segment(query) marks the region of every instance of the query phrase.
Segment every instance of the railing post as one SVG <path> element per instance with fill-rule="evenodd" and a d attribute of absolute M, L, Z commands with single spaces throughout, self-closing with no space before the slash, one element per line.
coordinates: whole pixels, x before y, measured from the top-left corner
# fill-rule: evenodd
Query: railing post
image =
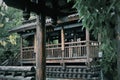
<path fill-rule="evenodd" d="M 36 54 L 37 45 L 36 47 L 37 44 L 36 41 L 36 32 L 34 35 L 34 53 Z"/>
<path fill-rule="evenodd" d="M 64 27 L 62 27 L 61 32 L 61 44 L 62 56 L 62 62 L 63 66 L 65 66 L 64 63 L 64 56 L 65 52 L 63 51 L 65 51 L 65 47 L 64 36 Z"/>
<path fill-rule="evenodd" d="M 69 58 L 72 58 L 73 48 L 73 46 L 72 48 L 69 44 Z"/>
<path fill-rule="evenodd" d="M 90 59 L 90 46 L 89 43 L 90 45 L 89 41 L 90 43 L 90 39 L 89 35 L 90 37 L 88 29 L 86 29 L 86 46 L 87 58 L 87 62 L 89 67 Z"/>

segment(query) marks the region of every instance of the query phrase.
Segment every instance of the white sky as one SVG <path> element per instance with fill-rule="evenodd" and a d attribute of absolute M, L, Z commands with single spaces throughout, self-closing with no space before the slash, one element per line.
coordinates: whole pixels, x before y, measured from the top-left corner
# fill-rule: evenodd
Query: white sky
<path fill-rule="evenodd" d="M 0 6 L 2 2 L 2 1 L 3 0 L 0 0 Z"/>

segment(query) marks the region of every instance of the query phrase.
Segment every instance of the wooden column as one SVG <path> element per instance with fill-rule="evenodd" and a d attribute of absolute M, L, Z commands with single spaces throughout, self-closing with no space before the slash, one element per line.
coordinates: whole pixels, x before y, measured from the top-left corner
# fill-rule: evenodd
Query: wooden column
<path fill-rule="evenodd" d="M 46 61 L 45 46 L 46 41 L 45 37 L 46 33 L 45 22 L 45 15 L 43 14 L 39 15 L 41 16 L 37 16 L 37 28 L 36 29 L 37 33 L 36 40 L 37 38 L 36 42 L 37 44 L 37 48 L 36 53 L 37 51 L 36 56 L 36 80 L 46 80 Z"/>
<path fill-rule="evenodd" d="M 64 56 L 65 46 L 65 42 L 64 38 L 65 40 L 64 35 L 64 27 L 62 27 L 61 32 L 61 44 L 62 56 L 62 62 L 61 62 L 63 65 L 64 67 Z"/>
<path fill-rule="evenodd" d="M 89 65 L 90 59 L 89 61 L 90 53 L 90 46 L 89 45 L 90 37 L 88 29 L 86 29 L 86 47 L 87 57 L 88 67 Z"/>
<path fill-rule="evenodd" d="M 101 34 L 99 32 L 98 37 L 98 42 L 101 42 Z"/>
<path fill-rule="evenodd" d="M 37 46 L 35 45 L 37 45 L 36 40 L 36 32 L 34 35 L 34 52 L 36 53 Z"/>
<path fill-rule="evenodd" d="M 23 53 L 22 54 L 23 50 L 22 52 L 23 44 L 23 39 L 21 35 L 21 44 L 20 49 L 21 53 L 20 51 L 21 55 L 20 53 L 21 59 L 21 67 L 22 65 Z"/>

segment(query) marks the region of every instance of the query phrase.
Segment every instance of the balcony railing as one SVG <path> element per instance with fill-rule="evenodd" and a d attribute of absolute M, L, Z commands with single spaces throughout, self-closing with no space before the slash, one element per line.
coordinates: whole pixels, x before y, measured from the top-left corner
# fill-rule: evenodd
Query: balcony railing
<path fill-rule="evenodd" d="M 46 47 L 46 55 L 47 59 L 60 59 L 62 58 L 67 59 L 71 59 L 75 58 L 73 59 L 83 58 L 87 58 L 88 50 L 87 52 L 87 47 L 89 48 L 89 56 L 90 58 L 97 57 L 98 52 L 99 50 L 98 51 L 99 46 L 98 42 L 94 41 L 88 41 L 90 42 L 87 41 L 81 41 L 77 42 L 68 42 L 64 44 L 65 46 L 64 51 L 64 55 L 62 56 L 61 44 L 47 44 Z M 34 53 L 34 47 L 25 47 L 23 48 L 22 49 L 22 59 L 30 59 L 35 58 L 35 54 L 37 53 Z M 90 44 L 88 46 L 87 43 L 87 42 Z"/>
<path fill-rule="evenodd" d="M 30 47 L 23 47 L 22 49 L 22 53 L 21 51 L 22 55 L 21 54 L 22 58 L 23 59 L 28 59 L 35 58 L 34 47 L 32 46 Z"/>

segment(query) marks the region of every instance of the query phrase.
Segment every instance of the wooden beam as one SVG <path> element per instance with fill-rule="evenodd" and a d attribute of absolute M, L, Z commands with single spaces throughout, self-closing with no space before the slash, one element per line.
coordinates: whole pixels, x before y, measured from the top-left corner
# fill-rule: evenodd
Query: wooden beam
<path fill-rule="evenodd" d="M 37 28 L 36 32 L 37 30 L 37 39 L 36 37 L 37 41 L 36 39 L 37 46 L 36 61 L 36 80 L 46 80 L 46 72 L 45 74 L 46 70 L 46 60 L 45 47 L 46 41 L 45 37 L 46 33 L 45 22 L 45 15 L 43 14 L 39 15 L 41 16 L 37 16 L 37 24 L 38 22 L 37 26 L 36 30 Z"/>
<path fill-rule="evenodd" d="M 36 32 L 34 35 L 34 51 L 36 55 L 36 51 L 37 47 L 36 44 L 37 46 L 36 39 Z"/>
<path fill-rule="evenodd" d="M 65 47 L 64 42 L 65 44 L 64 38 L 65 40 L 64 35 L 64 28 L 62 26 L 61 33 L 61 46 L 62 44 L 61 50 L 64 50 Z"/>
<path fill-rule="evenodd" d="M 61 62 L 64 68 L 65 65 L 64 62 L 64 58 L 65 46 L 65 42 L 64 38 L 65 40 L 64 31 L 64 27 L 62 27 L 61 30 L 61 44 L 62 56 L 62 62 Z"/>
<path fill-rule="evenodd" d="M 46 15 L 51 17 L 56 16 L 66 16 L 70 14 L 74 13 L 76 12 L 70 12 L 72 13 L 67 12 L 63 12 L 59 10 L 58 9 L 55 13 L 55 9 L 51 8 L 47 6 L 41 6 L 44 4 L 44 0 L 41 0 L 39 4 L 38 4 L 34 2 L 32 2 L 28 0 L 24 1 L 25 0 L 4 0 L 4 1 L 8 6 L 23 10 L 24 11 L 27 5 L 27 7 L 28 11 L 33 12 L 38 14 L 43 13 Z"/>
<path fill-rule="evenodd" d="M 101 34 L 99 32 L 98 37 L 98 42 L 101 42 Z"/>
<path fill-rule="evenodd" d="M 87 58 L 87 63 L 89 67 L 90 57 L 90 44 L 89 46 L 90 36 L 89 31 L 90 30 L 86 29 L 86 46 Z"/>
<path fill-rule="evenodd" d="M 21 56 L 21 65 L 22 67 L 22 62 L 23 56 L 22 51 L 23 53 L 22 49 L 23 45 L 23 39 L 21 35 L 21 43 L 20 47 L 21 45 L 20 49 L 21 53 L 20 51 L 21 55 L 20 58 Z"/>
<path fill-rule="evenodd" d="M 90 40 L 90 36 L 89 31 L 90 30 L 86 29 L 86 41 L 89 41 Z"/>

